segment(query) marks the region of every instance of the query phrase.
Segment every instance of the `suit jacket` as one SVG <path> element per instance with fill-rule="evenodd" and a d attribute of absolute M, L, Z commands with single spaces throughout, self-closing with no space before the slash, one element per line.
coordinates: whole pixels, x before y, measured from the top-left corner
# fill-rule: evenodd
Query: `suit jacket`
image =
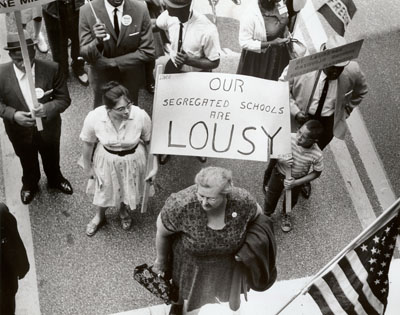
<path fill-rule="evenodd" d="M 96 39 L 93 30 L 93 26 L 96 22 L 95 18 L 88 4 L 86 4 L 81 8 L 79 29 L 80 37 L 81 54 L 88 63 L 96 68 L 105 69 L 112 67 L 116 64 L 120 71 L 127 71 L 138 65 L 155 59 L 155 51 L 153 39 L 151 20 L 145 3 L 134 0 L 125 0 L 123 7 L 123 16 L 131 16 L 132 22 L 128 25 L 121 24 L 120 34 L 118 38 L 107 13 L 104 2 L 106 0 L 93 0 L 92 5 L 99 19 L 105 24 L 107 33 L 110 34 L 110 39 L 102 42 L 104 47 L 101 53 L 96 46 Z"/>
<path fill-rule="evenodd" d="M 334 115 L 334 125 L 333 132 L 334 136 L 340 139 L 344 139 L 347 128 L 346 120 L 349 116 L 351 112 L 356 106 L 360 104 L 362 100 L 368 92 L 368 88 L 365 77 L 357 62 L 351 61 L 344 69 L 338 79 L 337 94 Z M 305 111 L 311 94 L 317 72 L 311 72 L 294 78 L 289 81 L 290 89 L 290 106 L 291 114 L 294 116 L 301 110 Z"/>
<path fill-rule="evenodd" d="M 247 292 L 250 288 L 256 291 L 265 291 L 273 285 L 277 278 L 276 259 L 277 252 L 272 220 L 264 214 L 260 214 L 254 221 L 249 224 L 244 242 L 242 246 L 236 254 L 241 260 L 236 263 L 232 278 L 232 282 L 230 290 L 230 294 L 229 305 L 231 309 L 236 311 L 240 306 L 240 294 L 244 293 L 247 301 Z"/>
<path fill-rule="evenodd" d="M 9 211 L 7 207 L 4 203 L 0 202 L 0 237 L 1 241 L 0 246 L 0 276 L 2 284 L 11 285 L 13 281 L 23 278 L 29 270 L 29 264 L 25 248 L 18 232 L 16 219 Z"/>
<path fill-rule="evenodd" d="M 58 140 L 61 132 L 61 119 L 60 114 L 70 105 L 71 101 L 66 83 L 58 69 L 58 64 L 53 62 L 35 59 L 35 84 L 36 88 L 40 88 L 45 92 L 45 96 L 37 100 L 43 104 L 46 110 L 47 116 L 42 119 L 44 129 L 40 134 L 45 141 Z M 30 111 L 21 91 L 13 66 L 12 61 L 4 64 L 0 65 L 0 116 L 4 121 L 6 131 L 10 139 L 13 143 L 26 144 L 32 143 L 32 137 L 37 127 L 23 127 L 17 124 L 14 120 L 14 115 L 16 111 Z"/>

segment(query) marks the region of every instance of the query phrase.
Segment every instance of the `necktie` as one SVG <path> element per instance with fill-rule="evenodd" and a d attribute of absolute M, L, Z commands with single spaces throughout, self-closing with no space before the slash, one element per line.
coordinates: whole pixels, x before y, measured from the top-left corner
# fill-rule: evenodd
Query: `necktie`
<path fill-rule="evenodd" d="M 119 36 L 120 31 L 119 27 L 118 18 L 117 14 L 118 10 L 116 7 L 114 10 L 114 26 L 115 32 L 117 36 L 118 38 Z"/>
<path fill-rule="evenodd" d="M 325 79 L 325 83 L 323 87 L 322 93 L 321 94 L 320 99 L 318 103 L 318 106 L 314 115 L 317 117 L 321 117 L 321 114 L 322 110 L 327 94 L 329 86 L 329 80 L 327 79 Z"/>
<path fill-rule="evenodd" d="M 182 48 L 182 37 L 183 29 L 183 25 L 184 24 L 180 23 L 179 36 L 178 43 L 178 47 L 177 52 L 180 52 Z"/>

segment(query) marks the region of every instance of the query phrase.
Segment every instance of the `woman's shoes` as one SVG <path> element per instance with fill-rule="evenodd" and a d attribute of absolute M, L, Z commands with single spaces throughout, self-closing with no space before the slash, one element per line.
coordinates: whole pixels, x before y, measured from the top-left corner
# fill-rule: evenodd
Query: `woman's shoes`
<path fill-rule="evenodd" d="M 90 237 L 96 234 L 97 230 L 103 226 L 107 223 L 106 218 L 105 218 L 102 220 L 97 224 L 93 221 L 93 219 L 87 224 L 86 231 L 86 235 Z"/>
<path fill-rule="evenodd" d="M 126 231 L 130 229 L 132 224 L 132 218 L 128 215 L 125 217 L 120 217 L 121 221 L 121 225 L 122 229 Z"/>
<path fill-rule="evenodd" d="M 170 307 L 169 315 L 182 315 L 183 313 L 183 304 L 171 304 L 171 309 Z"/>

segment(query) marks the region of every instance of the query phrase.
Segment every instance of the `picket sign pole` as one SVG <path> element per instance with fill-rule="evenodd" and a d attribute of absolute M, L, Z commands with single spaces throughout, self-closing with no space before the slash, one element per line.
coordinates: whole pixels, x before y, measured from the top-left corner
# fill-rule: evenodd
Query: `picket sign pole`
<path fill-rule="evenodd" d="M 145 181 L 143 196 L 142 200 L 141 213 L 145 213 L 147 211 L 149 195 L 150 191 L 150 184 L 152 184 L 148 181 Z M 154 119 L 155 109 L 157 97 L 159 75 L 163 73 L 163 65 L 158 65 L 156 69 L 155 91 L 153 100 L 152 117 L 154 121 Z M 149 152 L 152 150 L 149 150 L 147 158 L 146 175 L 147 176 L 151 170 L 153 166 L 153 160 L 155 157 Z M 151 138 L 150 140 L 150 148 L 151 146 Z"/>
<path fill-rule="evenodd" d="M 391 220 L 397 215 L 399 215 L 400 207 L 400 197 L 387 209 L 378 217 L 365 229 L 356 237 L 339 253 L 329 262 L 309 281 L 307 285 L 291 298 L 275 315 L 279 314 L 300 295 L 308 293 L 308 291 L 311 286 L 317 279 L 323 275 L 336 263 L 349 252 L 355 248 L 361 245 L 365 240 L 369 238 L 377 232 Z"/>
<path fill-rule="evenodd" d="M 315 92 L 316 88 L 318 84 L 322 69 L 321 71 L 321 69 L 317 72 L 316 76 L 312 91 L 306 108 L 305 113 L 307 115 L 313 99 Z"/>
<path fill-rule="evenodd" d="M 23 30 L 21 16 L 21 11 L 14 11 L 19 37 L 24 64 L 25 69 L 29 84 L 31 97 L 33 104 L 34 109 L 39 107 L 36 95 L 35 89 L 35 85 L 33 80 L 32 69 L 31 65 L 25 37 Z M 43 126 L 42 121 L 40 117 L 35 117 L 33 111 L 31 116 L 36 118 L 36 124 L 38 131 L 43 131 Z"/>
<path fill-rule="evenodd" d="M 291 210 L 292 198 L 291 188 L 290 190 L 285 190 L 285 195 L 286 209 L 286 214 L 290 214 Z M 291 168 L 290 166 L 286 169 L 285 174 L 285 178 L 287 179 L 291 179 L 292 177 L 291 172 Z"/>

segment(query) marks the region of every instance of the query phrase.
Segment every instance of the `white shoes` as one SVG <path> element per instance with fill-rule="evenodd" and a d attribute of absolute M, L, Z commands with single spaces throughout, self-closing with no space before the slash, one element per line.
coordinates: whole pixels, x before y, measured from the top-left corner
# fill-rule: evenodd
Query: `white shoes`
<path fill-rule="evenodd" d="M 47 44 L 42 33 L 43 32 L 40 32 L 37 38 L 38 43 L 37 41 L 36 45 L 37 49 L 42 53 L 47 53 L 49 49 Z"/>

